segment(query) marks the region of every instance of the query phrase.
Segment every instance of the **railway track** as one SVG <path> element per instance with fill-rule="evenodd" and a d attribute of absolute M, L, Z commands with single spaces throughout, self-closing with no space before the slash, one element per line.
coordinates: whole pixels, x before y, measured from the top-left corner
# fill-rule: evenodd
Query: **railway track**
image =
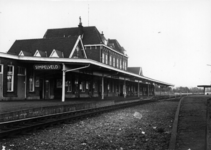
<path fill-rule="evenodd" d="M 46 115 L 44 116 L 34 117 L 22 119 L 12 121 L 0 122 L 0 139 L 1 139 L 27 133 L 31 131 L 36 130 L 41 128 L 42 129 L 46 127 L 62 123 L 73 120 L 76 120 L 85 117 L 99 114 L 105 112 L 114 110 L 127 107 L 149 103 L 158 101 L 167 100 L 175 100 L 175 98 L 170 98 L 172 99 L 159 99 L 145 100 L 141 100 L 124 103 L 117 104 L 115 105 L 102 107 L 96 108 L 85 109 L 76 111 L 72 111 L 54 114 Z"/>
<path fill-rule="evenodd" d="M 208 142 L 211 138 L 210 137 L 210 131 L 211 127 L 210 120 L 211 107 L 210 102 L 211 102 L 211 98 L 206 96 L 188 96 L 181 99 L 178 105 L 173 125 L 169 147 L 170 150 L 180 150 L 184 149 L 193 150 L 209 150 L 211 147 L 210 148 L 210 143 Z"/>
<path fill-rule="evenodd" d="M 47 115 L 35 117 L 28 118 L 11 121 L 1 122 L 0 125 L 0 138 L 4 138 L 12 136 L 23 133 L 24 132 L 26 133 L 40 128 L 44 128 L 48 126 L 50 126 L 61 123 L 71 120 L 78 119 L 82 117 L 86 117 L 92 115 L 94 115 L 108 111 L 109 111 L 126 107 L 128 107 L 136 105 L 148 103 L 156 101 L 157 100 L 148 100 L 144 101 L 135 101 L 130 103 L 126 103 L 115 105 L 102 107 L 96 108 L 86 109 L 75 111 L 66 112 L 54 114 Z"/>

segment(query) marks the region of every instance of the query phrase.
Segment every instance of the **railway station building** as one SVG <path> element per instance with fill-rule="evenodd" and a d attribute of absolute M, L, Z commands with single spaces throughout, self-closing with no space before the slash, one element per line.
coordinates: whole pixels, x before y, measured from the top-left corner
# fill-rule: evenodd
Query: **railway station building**
<path fill-rule="evenodd" d="M 106 97 L 137 97 L 154 95 L 154 85 L 165 86 L 172 86 L 171 84 L 160 81 L 144 76 L 141 67 L 128 67 L 128 57 L 125 53 L 124 49 L 116 39 L 106 39 L 103 33 L 100 33 L 95 26 L 82 27 L 81 19 L 78 26 L 79 27 L 54 29 L 48 29 L 42 38 L 36 39 L 16 40 L 7 53 L 0 53 L 0 100 L 47 99 L 62 99 L 60 100 L 79 98 L 98 97 L 102 99 Z"/>

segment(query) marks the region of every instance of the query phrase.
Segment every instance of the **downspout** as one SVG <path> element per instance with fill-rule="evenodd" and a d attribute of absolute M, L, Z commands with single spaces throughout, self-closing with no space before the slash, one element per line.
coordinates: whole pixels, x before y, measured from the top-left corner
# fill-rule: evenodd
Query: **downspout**
<path fill-rule="evenodd" d="M 91 65 L 90 64 L 87 66 L 85 66 L 77 68 L 67 70 L 65 69 L 65 65 L 66 64 L 62 63 L 63 68 L 62 69 L 63 74 L 62 72 L 63 75 L 62 80 L 62 102 L 66 101 L 65 100 L 65 82 L 66 72 L 68 72 L 82 69 L 87 68 Z"/>

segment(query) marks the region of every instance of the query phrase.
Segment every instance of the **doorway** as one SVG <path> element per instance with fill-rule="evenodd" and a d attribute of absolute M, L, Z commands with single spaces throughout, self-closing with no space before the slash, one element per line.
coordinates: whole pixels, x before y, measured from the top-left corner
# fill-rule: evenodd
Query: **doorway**
<path fill-rule="evenodd" d="M 39 93 L 40 99 L 50 99 L 50 81 L 49 80 L 41 79 L 40 80 L 40 89 Z"/>

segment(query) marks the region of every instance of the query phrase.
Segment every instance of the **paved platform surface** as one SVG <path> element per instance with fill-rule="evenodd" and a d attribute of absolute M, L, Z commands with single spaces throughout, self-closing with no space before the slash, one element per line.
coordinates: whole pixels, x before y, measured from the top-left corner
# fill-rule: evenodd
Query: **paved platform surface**
<path fill-rule="evenodd" d="M 64 101 L 66 102 L 61 102 L 61 100 L 57 99 L 59 100 L 22 100 L 4 101 L 0 101 L 0 114 L 8 112 L 11 112 L 26 109 L 42 107 L 50 106 L 67 105 L 83 103 L 89 103 L 99 101 L 113 101 L 113 100 L 117 101 L 124 100 L 137 99 L 137 97 L 130 97 L 126 98 L 120 97 L 114 97 L 112 98 L 106 98 L 103 100 L 99 98 L 88 98 L 72 99 L 68 99 Z"/>
<path fill-rule="evenodd" d="M 176 150 L 206 150 L 206 144 L 207 124 L 207 99 L 211 98 L 211 96 L 190 96 L 183 98 L 180 109 L 177 135 Z"/>

